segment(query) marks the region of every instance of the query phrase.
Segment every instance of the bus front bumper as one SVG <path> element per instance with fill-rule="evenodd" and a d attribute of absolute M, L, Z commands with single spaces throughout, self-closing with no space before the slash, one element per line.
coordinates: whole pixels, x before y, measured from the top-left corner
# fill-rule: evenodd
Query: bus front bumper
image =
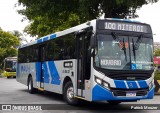
<path fill-rule="evenodd" d="M 97 101 L 112 100 L 127 101 L 134 101 L 144 99 L 152 99 L 154 95 L 154 87 L 151 88 L 149 92 L 148 90 L 148 93 L 144 96 L 136 96 L 132 97 L 120 96 L 114 96 L 112 92 L 109 90 L 108 90 L 97 84 L 96 85 L 93 89 L 92 94 L 92 101 Z"/>
<path fill-rule="evenodd" d="M 10 76 L 16 77 L 16 72 L 6 72 L 5 70 L 4 75 L 4 77 L 12 77 Z"/>

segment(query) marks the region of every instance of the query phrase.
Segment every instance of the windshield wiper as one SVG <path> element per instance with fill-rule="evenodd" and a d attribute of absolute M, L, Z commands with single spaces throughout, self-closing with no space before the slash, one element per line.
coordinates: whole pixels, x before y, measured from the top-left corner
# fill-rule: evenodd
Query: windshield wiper
<path fill-rule="evenodd" d="M 121 41 L 118 36 L 117 36 L 115 32 L 112 32 L 111 34 L 114 40 L 118 42 L 119 43 L 121 43 Z"/>
<path fill-rule="evenodd" d="M 138 50 L 141 42 L 142 42 L 143 35 L 140 35 L 136 41 L 135 45 L 133 46 L 135 46 L 135 50 Z"/>
<path fill-rule="evenodd" d="M 135 62 L 136 60 L 136 54 L 135 49 L 136 51 L 135 46 L 133 39 L 132 37 L 132 43 L 133 51 L 132 49 L 133 53 Z"/>
<path fill-rule="evenodd" d="M 142 41 L 143 35 L 140 35 L 136 41 L 134 45 L 133 37 L 132 39 L 133 51 L 134 59 L 136 62 L 136 52 L 135 51 L 139 49 L 140 44 Z"/>
<path fill-rule="evenodd" d="M 126 62 L 127 61 L 126 50 L 124 39 L 123 37 L 123 46 L 122 50 L 124 50 L 125 58 Z"/>
<path fill-rule="evenodd" d="M 123 37 L 123 44 L 122 42 L 116 34 L 117 33 L 113 32 L 111 34 L 113 38 L 113 39 L 119 43 L 118 45 L 123 51 L 124 49 L 125 59 L 127 62 L 126 49 L 124 39 Z M 120 46 L 122 43 L 122 49 Z"/>

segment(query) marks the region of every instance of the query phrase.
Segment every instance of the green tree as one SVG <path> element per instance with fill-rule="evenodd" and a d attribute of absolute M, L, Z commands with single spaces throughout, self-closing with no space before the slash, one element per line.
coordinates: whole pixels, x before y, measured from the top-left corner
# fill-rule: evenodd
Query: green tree
<path fill-rule="evenodd" d="M 38 35 L 38 36 L 42 36 L 58 31 L 63 30 L 67 28 L 72 27 L 78 24 L 85 22 L 89 20 L 95 19 L 105 13 L 105 18 L 113 18 L 111 17 L 118 18 L 134 18 L 138 16 L 136 13 L 136 9 L 140 8 L 142 5 L 150 3 L 154 3 L 158 1 L 159 0 L 18 0 L 19 5 L 23 5 L 25 8 L 21 10 L 17 11 L 22 15 L 26 16 L 26 19 L 30 20 L 31 24 L 26 27 L 25 31 L 33 36 Z"/>
<path fill-rule="evenodd" d="M 15 30 L 10 33 L 19 38 L 22 36 L 22 33 L 17 30 Z"/>
<path fill-rule="evenodd" d="M 27 44 L 28 42 L 24 37 L 22 33 L 17 30 L 13 30 L 15 31 L 11 31 L 10 33 L 17 37 L 20 42 L 20 45 L 23 45 L 24 44 L 24 40 Z"/>
<path fill-rule="evenodd" d="M 4 58 L 7 57 L 12 56 L 16 56 L 17 55 L 17 51 L 16 47 L 19 45 L 19 41 L 17 37 L 8 32 L 6 32 L 1 29 L 0 30 L 0 64 L 1 64 Z"/>
<path fill-rule="evenodd" d="M 160 49 L 155 49 L 154 52 L 154 56 L 160 56 Z"/>

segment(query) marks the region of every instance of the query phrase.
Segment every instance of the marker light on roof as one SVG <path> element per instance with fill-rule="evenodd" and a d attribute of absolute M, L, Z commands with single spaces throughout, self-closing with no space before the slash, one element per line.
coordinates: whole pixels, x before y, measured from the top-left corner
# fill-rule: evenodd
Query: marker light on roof
<path fill-rule="evenodd" d="M 127 22 L 131 22 L 142 23 L 140 21 L 134 20 L 130 19 L 132 20 L 128 19 L 124 19 L 114 18 L 106 18 L 109 20 L 114 20 Z"/>

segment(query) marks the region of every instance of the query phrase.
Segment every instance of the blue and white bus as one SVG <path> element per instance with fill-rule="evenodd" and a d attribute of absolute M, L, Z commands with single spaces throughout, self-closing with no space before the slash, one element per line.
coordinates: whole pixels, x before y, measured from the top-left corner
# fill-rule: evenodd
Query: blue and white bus
<path fill-rule="evenodd" d="M 83 99 L 89 101 L 101 101 L 105 100 L 113 104 L 117 104 L 121 102 L 130 101 L 135 101 L 143 99 L 152 99 L 154 95 L 154 83 L 153 79 L 154 75 L 153 56 L 153 36 L 152 31 L 150 25 L 144 23 L 136 22 L 128 20 L 116 19 L 96 19 L 85 23 L 71 28 L 42 37 L 35 41 L 23 46 L 19 47 L 18 53 L 17 76 L 17 81 L 28 86 L 29 93 L 34 93 L 35 90 L 48 91 L 56 93 L 63 94 L 65 101 L 69 104 L 77 104 L 79 99 Z"/>

